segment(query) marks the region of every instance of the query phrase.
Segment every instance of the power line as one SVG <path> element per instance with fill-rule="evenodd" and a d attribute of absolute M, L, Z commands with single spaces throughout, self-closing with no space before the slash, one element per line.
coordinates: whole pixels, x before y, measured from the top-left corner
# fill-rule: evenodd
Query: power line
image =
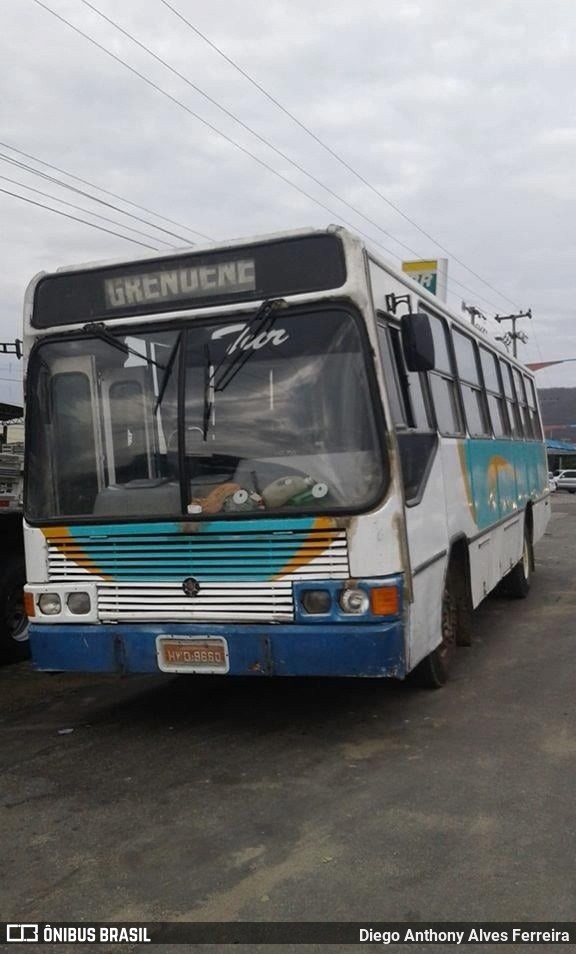
<path fill-rule="evenodd" d="M 180 100 L 174 96 L 120 57 L 51 8 L 41 0 L 32 0 L 34 2 L 114 60 L 123 66 L 152 88 L 181 108 L 198 121 L 284 182 L 324 210 L 357 232 L 369 241 L 393 257 L 398 258 L 399 256 L 376 239 L 348 220 L 314 196 L 228 135 L 220 130 L 212 123 L 202 117 Z M 452 283 L 475 295 L 487 303 L 496 310 L 494 303 L 475 292 L 459 281 L 452 279 Z"/>
<path fill-rule="evenodd" d="M 196 84 L 138 39 L 134 35 L 101 11 L 88 0 L 79 0 L 86 6 L 156 60 L 200 95 L 286 161 L 336 199 L 387 237 L 412 254 L 420 258 L 422 254 L 386 230 L 375 221 L 328 186 L 294 159 L 278 148 L 268 139 L 260 134 L 217 100 Z M 462 288 L 466 291 L 473 292 L 470 288 L 455 279 L 450 278 L 449 282 Z M 483 298 L 496 311 L 498 307 L 488 300 Z M 332 214 L 338 214 L 332 210 L 327 210 Z M 385 249 L 390 254 L 397 254 Z"/>
<path fill-rule="evenodd" d="M 201 31 L 167 0 L 159 0 L 167 8 L 222 57 L 271 102 L 294 122 L 337 161 L 398 214 L 443 251 L 454 261 L 502 298 L 514 306 L 518 307 L 516 303 L 476 272 L 415 221 L 397 205 L 389 199 L 361 173 L 356 169 L 277 99 L 272 94 Z"/>
<path fill-rule="evenodd" d="M 19 181 L 6 176 L 0 175 L 0 179 L 38 194 L 45 198 L 52 199 L 62 204 L 93 216 L 114 225 L 122 227 L 155 241 L 159 240 L 166 244 L 165 240 L 161 240 L 154 236 L 118 221 L 91 211 L 83 207 L 67 201 L 59 197 L 35 188 Z M 170 244 L 170 248 L 176 249 L 178 247 Z"/>
<path fill-rule="evenodd" d="M 75 186 L 19 160 L 0 152 L 0 159 L 10 164 L 70 191 L 74 193 L 85 197 L 97 204 L 110 208 L 128 217 L 145 224 L 178 239 L 186 244 L 191 244 L 187 237 L 172 232 L 147 219 L 127 211 L 112 203 Z M 165 239 L 152 237 L 169 245 Z M 43 162 L 35 159 L 36 162 Z"/>
<path fill-rule="evenodd" d="M 226 107 L 174 67 L 131 33 L 96 7 L 88 0 L 79 0 L 86 6 L 156 60 L 200 95 L 287 162 L 325 191 L 390 239 L 412 254 L 419 256 L 421 254 L 386 230 L 382 226 L 344 198 L 309 171 L 296 160 L 274 145 L 271 141 L 247 124 L 236 114 Z"/>
<path fill-rule="evenodd" d="M 208 241 L 213 242 L 213 238 L 167 217 L 157 212 L 132 201 L 79 176 L 4 142 L 0 141 L 0 146 L 56 171 L 72 179 L 119 200 L 131 206 L 172 224 Z M 189 243 L 189 240 L 180 235 L 125 211 L 121 210 L 125 214 L 153 226 L 159 230 Z M 38 174 L 47 177 L 45 173 L 34 170 Z M 61 183 L 68 188 L 72 188 L 71 186 Z M 93 197 L 94 201 L 103 201 Z M 110 207 L 117 208 L 115 205 Z"/>
<path fill-rule="evenodd" d="M 397 257 L 395 253 L 381 245 L 378 241 L 345 219 L 332 209 L 277 170 L 268 163 L 202 117 L 180 100 L 164 89 L 92 37 L 73 24 L 61 15 L 49 7 L 41 0 L 32 0 L 34 2 L 114 60 L 123 66 L 152 88 L 181 108 L 198 121 L 280 179 L 291 187 L 329 213 L 333 215 L 365 237 L 385 250 L 388 254 Z"/>
<path fill-rule="evenodd" d="M 98 225 L 89 221 L 54 208 L 24 196 L 19 195 L 8 190 L 0 188 L 0 193 L 8 195 L 21 200 L 30 204 L 50 211 L 72 220 L 89 226 L 95 229 L 126 240 L 143 247 L 153 250 L 158 251 L 157 247 L 146 244 L 138 240 Z"/>

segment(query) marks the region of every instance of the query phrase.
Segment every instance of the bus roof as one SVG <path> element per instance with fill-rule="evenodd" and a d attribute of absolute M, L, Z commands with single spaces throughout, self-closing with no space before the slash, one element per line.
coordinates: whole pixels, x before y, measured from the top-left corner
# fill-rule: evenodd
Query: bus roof
<path fill-rule="evenodd" d="M 32 315 L 37 302 L 39 286 L 50 287 L 54 293 L 52 304 L 62 310 L 62 297 L 59 291 L 65 284 L 71 310 L 77 306 L 74 295 L 70 296 L 70 281 L 76 276 L 84 276 L 90 287 L 90 276 L 121 276 L 126 283 L 148 263 L 158 263 L 158 274 L 175 262 L 220 261 L 230 252 L 254 249 L 264 249 L 283 244 L 286 250 L 294 241 L 309 244 L 310 240 L 337 237 L 347 257 L 360 250 L 392 279 L 415 295 L 417 299 L 443 316 L 531 376 L 532 372 L 493 339 L 483 334 L 441 300 L 394 265 L 374 252 L 365 241 L 349 230 L 339 225 L 330 225 L 324 228 L 306 228 L 226 240 L 218 242 L 133 255 L 129 258 L 124 257 L 63 266 L 50 273 L 41 272 L 30 283 L 26 294 L 32 326 L 41 329 L 56 325 L 60 327 L 106 317 L 115 318 L 130 317 L 130 306 L 122 303 L 122 284 L 116 286 L 116 308 L 114 297 L 114 285 L 110 286 L 109 308 L 101 308 L 102 314 L 85 316 L 79 320 L 77 311 L 66 320 L 50 321 L 45 324 L 35 322 Z M 279 294 L 285 295 L 343 288 L 347 276 L 335 268 L 312 288 L 312 273 L 318 269 L 319 259 L 315 262 L 308 257 L 310 282 L 301 282 L 299 287 L 286 287 L 283 291 L 257 287 L 247 288 L 250 279 L 245 272 L 246 291 L 222 296 L 195 296 L 194 307 L 260 299 Z M 131 311 L 144 316 L 158 311 L 158 306 L 144 307 L 140 304 Z M 155 271 L 145 273 L 149 282 L 154 282 L 156 275 Z M 181 307 L 190 307 L 190 302 L 183 299 Z M 240 280 L 237 272 L 229 281 Z M 300 255 L 299 268 L 304 263 Z"/>

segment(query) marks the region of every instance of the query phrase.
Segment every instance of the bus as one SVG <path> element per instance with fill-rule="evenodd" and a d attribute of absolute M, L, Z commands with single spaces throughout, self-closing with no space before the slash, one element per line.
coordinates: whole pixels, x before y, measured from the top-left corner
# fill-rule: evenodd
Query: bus
<path fill-rule="evenodd" d="M 526 596 L 534 567 L 534 549 L 551 516 L 546 456 L 533 376 L 517 361 L 412 280 L 376 256 L 351 232 L 335 226 L 236 241 L 119 262 L 89 264 L 35 277 L 25 297 L 26 419 L 25 504 L 26 600 L 32 654 L 38 670 L 286 676 L 408 677 L 430 688 L 445 684 L 457 647 L 470 643 L 472 610 L 502 581 L 511 596 Z"/>

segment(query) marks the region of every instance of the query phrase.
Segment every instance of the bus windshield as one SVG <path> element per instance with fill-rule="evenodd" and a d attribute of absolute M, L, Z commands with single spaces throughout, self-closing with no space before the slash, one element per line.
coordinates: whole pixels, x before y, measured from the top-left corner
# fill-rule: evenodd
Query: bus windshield
<path fill-rule="evenodd" d="M 356 319 L 344 309 L 332 308 L 296 313 L 281 311 L 261 329 L 242 316 L 216 320 L 197 319 L 181 327 L 158 326 L 144 330 L 92 331 L 39 343 L 31 358 L 28 380 L 28 472 L 25 510 L 30 520 L 172 517 L 219 518 L 237 514 L 358 512 L 375 504 L 386 488 L 387 474 L 385 451 L 379 440 L 363 340 Z"/>

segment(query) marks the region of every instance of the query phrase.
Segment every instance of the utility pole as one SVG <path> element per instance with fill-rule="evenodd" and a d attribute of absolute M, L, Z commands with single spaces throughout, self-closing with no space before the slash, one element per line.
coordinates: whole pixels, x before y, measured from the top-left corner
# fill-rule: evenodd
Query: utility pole
<path fill-rule="evenodd" d="M 504 321 L 511 321 L 512 325 L 512 331 L 508 333 L 505 337 L 509 337 L 512 343 L 513 356 L 517 358 L 517 341 L 519 340 L 526 344 L 528 337 L 524 332 L 516 332 L 516 322 L 522 318 L 527 318 L 532 319 L 532 313 L 530 308 L 527 311 L 516 314 L 504 315 L 495 315 L 495 320 L 500 323 Z"/>

